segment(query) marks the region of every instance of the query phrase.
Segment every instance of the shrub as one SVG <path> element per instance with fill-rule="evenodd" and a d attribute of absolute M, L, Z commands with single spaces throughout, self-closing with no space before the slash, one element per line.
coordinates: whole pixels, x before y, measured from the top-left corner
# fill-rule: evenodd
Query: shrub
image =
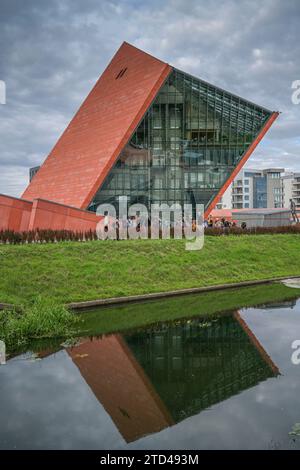
<path fill-rule="evenodd" d="M 96 231 L 91 230 L 83 232 L 64 230 L 44 230 L 36 229 L 36 230 L 24 232 L 16 232 L 9 230 L 0 230 L 0 243 L 7 244 L 44 243 L 51 243 L 67 241 L 87 241 L 98 240 Z M 278 227 L 258 227 L 242 229 L 241 227 L 229 227 L 224 228 L 214 227 L 205 229 L 205 235 L 212 236 L 217 236 L 229 234 L 234 235 L 277 234 L 300 234 L 300 224 Z M 174 229 L 170 228 L 170 235 L 172 239 L 174 235 Z M 148 235 L 151 239 L 151 226 L 148 229 Z M 161 229 L 160 231 L 160 239 L 161 237 Z"/>
<path fill-rule="evenodd" d="M 300 224 L 293 225 L 277 227 L 255 227 L 243 229 L 240 227 L 235 226 L 233 227 L 228 227 L 222 228 L 218 227 L 208 228 L 205 229 L 205 235 L 212 236 L 229 235 L 227 234 L 236 235 L 253 235 L 258 234 L 256 235 L 267 234 L 300 234 Z"/>
<path fill-rule="evenodd" d="M 75 232 L 67 230 L 45 230 L 37 229 L 31 231 L 21 232 L 17 232 L 10 230 L 0 230 L 0 243 L 7 244 L 43 243 L 52 243 L 66 241 L 75 241 L 98 240 L 96 231 L 89 230 L 85 232 L 81 231 L 79 232 Z"/>

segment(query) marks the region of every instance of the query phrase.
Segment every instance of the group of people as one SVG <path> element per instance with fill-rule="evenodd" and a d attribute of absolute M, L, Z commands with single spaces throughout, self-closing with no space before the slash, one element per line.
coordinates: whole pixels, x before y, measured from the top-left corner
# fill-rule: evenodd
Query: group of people
<path fill-rule="evenodd" d="M 111 220 L 107 214 L 106 214 L 104 218 L 104 230 L 108 231 L 109 224 L 112 229 L 116 229 L 118 231 L 121 229 L 126 230 L 132 228 L 138 232 L 151 226 L 153 227 L 156 226 L 161 230 L 170 226 L 169 220 L 165 219 L 157 218 L 157 220 L 151 222 L 151 221 L 142 217 L 137 216 L 133 216 L 126 218 L 116 218 Z M 210 216 L 207 220 L 204 221 L 204 228 L 213 228 L 228 229 L 236 227 L 237 225 L 235 221 L 230 221 L 224 218 L 214 219 Z M 192 231 L 195 232 L 197 228 L 196 221 L 192 219 L 191 225 Z M 186 221 L 180 221 L 180 227 L 183 228 L 190 224 Z M 246 229 L 247 227 L 246 221 L 241 224 L 241 229 Z M 171 228 L 174 229 L 176 224 L 175 222 L 171 223 Z"/>
<path fill-rule="evenodd" d="M 205 222 L 205 228 L 229 228 L 236 227 L 237 225 L 235 221 L 230 221 L 224 218 L 219 219 L 215 219 L 215 220 L 210 216 L 208 220 L 206 221 Z M 246 229 L 248 227 L 247 226 L 246 222 L 242 222 L 241 227 L 242 229 Z"/>
<path fill-rule="evenodd" d="M 109 218 L 108 214 L 107 213 L 104 217 L 104 231 L 108 231 L 109 224 L 113 230 L 114 229 L 119 230 L 120 228 L 125 230 L 129 228 L 133 228 L 137 230 L 138 231 L 143 227 L 148 227 L 148 221 L 141 217 L 136 216 L 125 218 L 114 218 L 116 219 Z"/>
<path fill-rule="evenodd" d="M 138 232 L 142 231 L 144 229 L 152 228 L 156 227 L 159 231 L 164 230 L 172 229 L 178 231 L 189 226 L 194 233 L 197 228 L 196 220 L 189 221 L 185 220 L 179 220 L 170 222 L 169 218 L 156 217 L 153 221 L 144 217 L 137 216 L 131 216 L 127 218 L 113 218 L 106 214 L 105 213 L 103 223 L 105 232 L 108 232 L 109 228 L 110 228 L 119 232 L 120 229 L 124 231 L 128 229 L 132 229 Z"/>

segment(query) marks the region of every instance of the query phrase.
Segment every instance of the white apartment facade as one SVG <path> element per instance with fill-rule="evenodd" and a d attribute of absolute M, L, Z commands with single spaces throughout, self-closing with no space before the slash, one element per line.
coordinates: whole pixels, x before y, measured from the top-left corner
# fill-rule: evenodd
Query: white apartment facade
<path fill-rule="evenodd" d="M 290 207 L 290 199 L 299 187 L 299 197 L 298 201 L 300 207 L 300 184 L 293 184 L 294 178 L 285 177 L 284 168 L 272 168 L 260 170 L 256 169 L 244 168 L 239 173 L 224 194 L 217 206 L 218 209 L 228 209 L 279 208 Z"/>
<path fill-rule="evenodd" d="M 291 199 L 295 204 L 295 205 L 297 212 L 300 212 L 300 173 L 296 173 L 290 172 L 289 173 L 285 173 L 282 178 L 283 183 L 284 197 L 284 201 L 285 207 L 290 207 L 291 203 Z"/>

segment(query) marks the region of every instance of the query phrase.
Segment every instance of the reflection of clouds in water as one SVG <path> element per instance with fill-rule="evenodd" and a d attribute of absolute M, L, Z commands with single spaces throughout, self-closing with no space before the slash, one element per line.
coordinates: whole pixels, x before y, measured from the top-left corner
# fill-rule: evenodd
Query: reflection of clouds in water
<path fill-rule="evenodd" d="M 152 449 L 166 448 L 170 446 L 175 449 L 185 448 L 193 449 L 266 449 L 272 441 L 280 442 L 280 447 L 289 448 L 291 443 L 289 433 L 298 416 L 295 410 L 299 409 L 299 402 L 296 394 L 290 386 L 292 382 L 281 378 L 272 379 L 214 406 L 210 409 L 205 411 L 161 432 L 159 435 L 151 435 L 130 445 L 131 448 Z M 296 388 L 300 386 L 300 380 L 298 380 Z M 280 381 L 282 386 L 277 388 Z M 263 401 L 259 400 L 264 397 Z"/>
<path fill-rule="evenodd" d="M 0 447 L 47 448 L 81 448 L 180 449 L 194 449 L 293 448 L 300 448 L 299 442 L 292 442 L 289 433 L 296 422 L 300 422 L 300 411 L 298 393 L 300 386 L 300 366 L 293 366 L 290 359 L 292 351 L 291 344 L 300 329 L 300 305 L 299 300 L 294 308 L 266 309 L 249 309 L 241 311 L 241 316 L 280 370 L 282 375 L 265 381 L 204 411 L 158 433 L 147 436 L 127 445 L 103 407 L 97 400 L 76 367 L 65 352 L 61 351 L 43 360 L 34 362 L 20 357 L 10 361 L 9 366 L 0 369 L 0 414 L 3 425 L 0 429 Z"/>
<path fill-rule="evenodd" d="M 300 387 L 300 367 L 297 375 L 295 367 L 291 363 L 291 340 L 300 330 L 300 302 L 293 308 L 270 309 L 266 310 L 256 309 L 248 309 L 241 312 L 242 317 L 275 363 L 279 368 L 282 375 L 268 380 L 255 387 L 214 406 L 210 409 L 188 419 L 171 428 L 166 429 L 159 434 L 149 436 L 129 446 L 136 448 L 165 448 L 172 443 L 173 448 L 205 449 L 284 448 L 300 448 L 299 442 L 293 443 L 290 438 L 289 433 L 295 422 L 300 420 L 300 410 L 298 394 Z"/>
<path fill-rule="evenodd" d="M 63 449 L 74 448 L 111 448 L 118 444 L 122 439 L 109 417 L 85 383 L 77 369 L 64 351 L 63 351 L 40 361 L 13 360 L 10 365 L 0 370 L 0 385 L 1 397 L 0 408 L 1 422 L 6 424 L 0 427 L 0 448 L 8 446 L 19 448 L 59 448 Z"/>
<path fill-rule="evenodd" d="M 253 309 L 253 308 L 242 310 L 241 315 L 263 346 L 272 359 L 283 373 L 287 373 L 288 370 L 292 372 L 295 366 L 291 363 L 291 358 L 293 351 L 292 344 L 296 339 L 300 339 L 300 300 L 298 300 L 295 306 L 288 308 L 284 308 Z"/>

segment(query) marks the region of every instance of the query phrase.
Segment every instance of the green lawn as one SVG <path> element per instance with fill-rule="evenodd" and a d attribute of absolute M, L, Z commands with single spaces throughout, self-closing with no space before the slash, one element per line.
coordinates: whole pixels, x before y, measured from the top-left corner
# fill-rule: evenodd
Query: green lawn
<path fill-rule="evenodd" d="M 84 243 L 76 242 L 64 242 L 56 244 L 28 245 L 0 245 L 0 302 L 11 303 L 18 305 L 32 301 L 38 294 L 61 303 L 156 292 L 275 277 L 296 275 L 300 275 L 300 235 L 294 234 L 284 235 L 257 235 L 206 237 L 204 248 L 199 251 L 185 251 L 185 241 L 177 240 L 97 241 Z"/>

